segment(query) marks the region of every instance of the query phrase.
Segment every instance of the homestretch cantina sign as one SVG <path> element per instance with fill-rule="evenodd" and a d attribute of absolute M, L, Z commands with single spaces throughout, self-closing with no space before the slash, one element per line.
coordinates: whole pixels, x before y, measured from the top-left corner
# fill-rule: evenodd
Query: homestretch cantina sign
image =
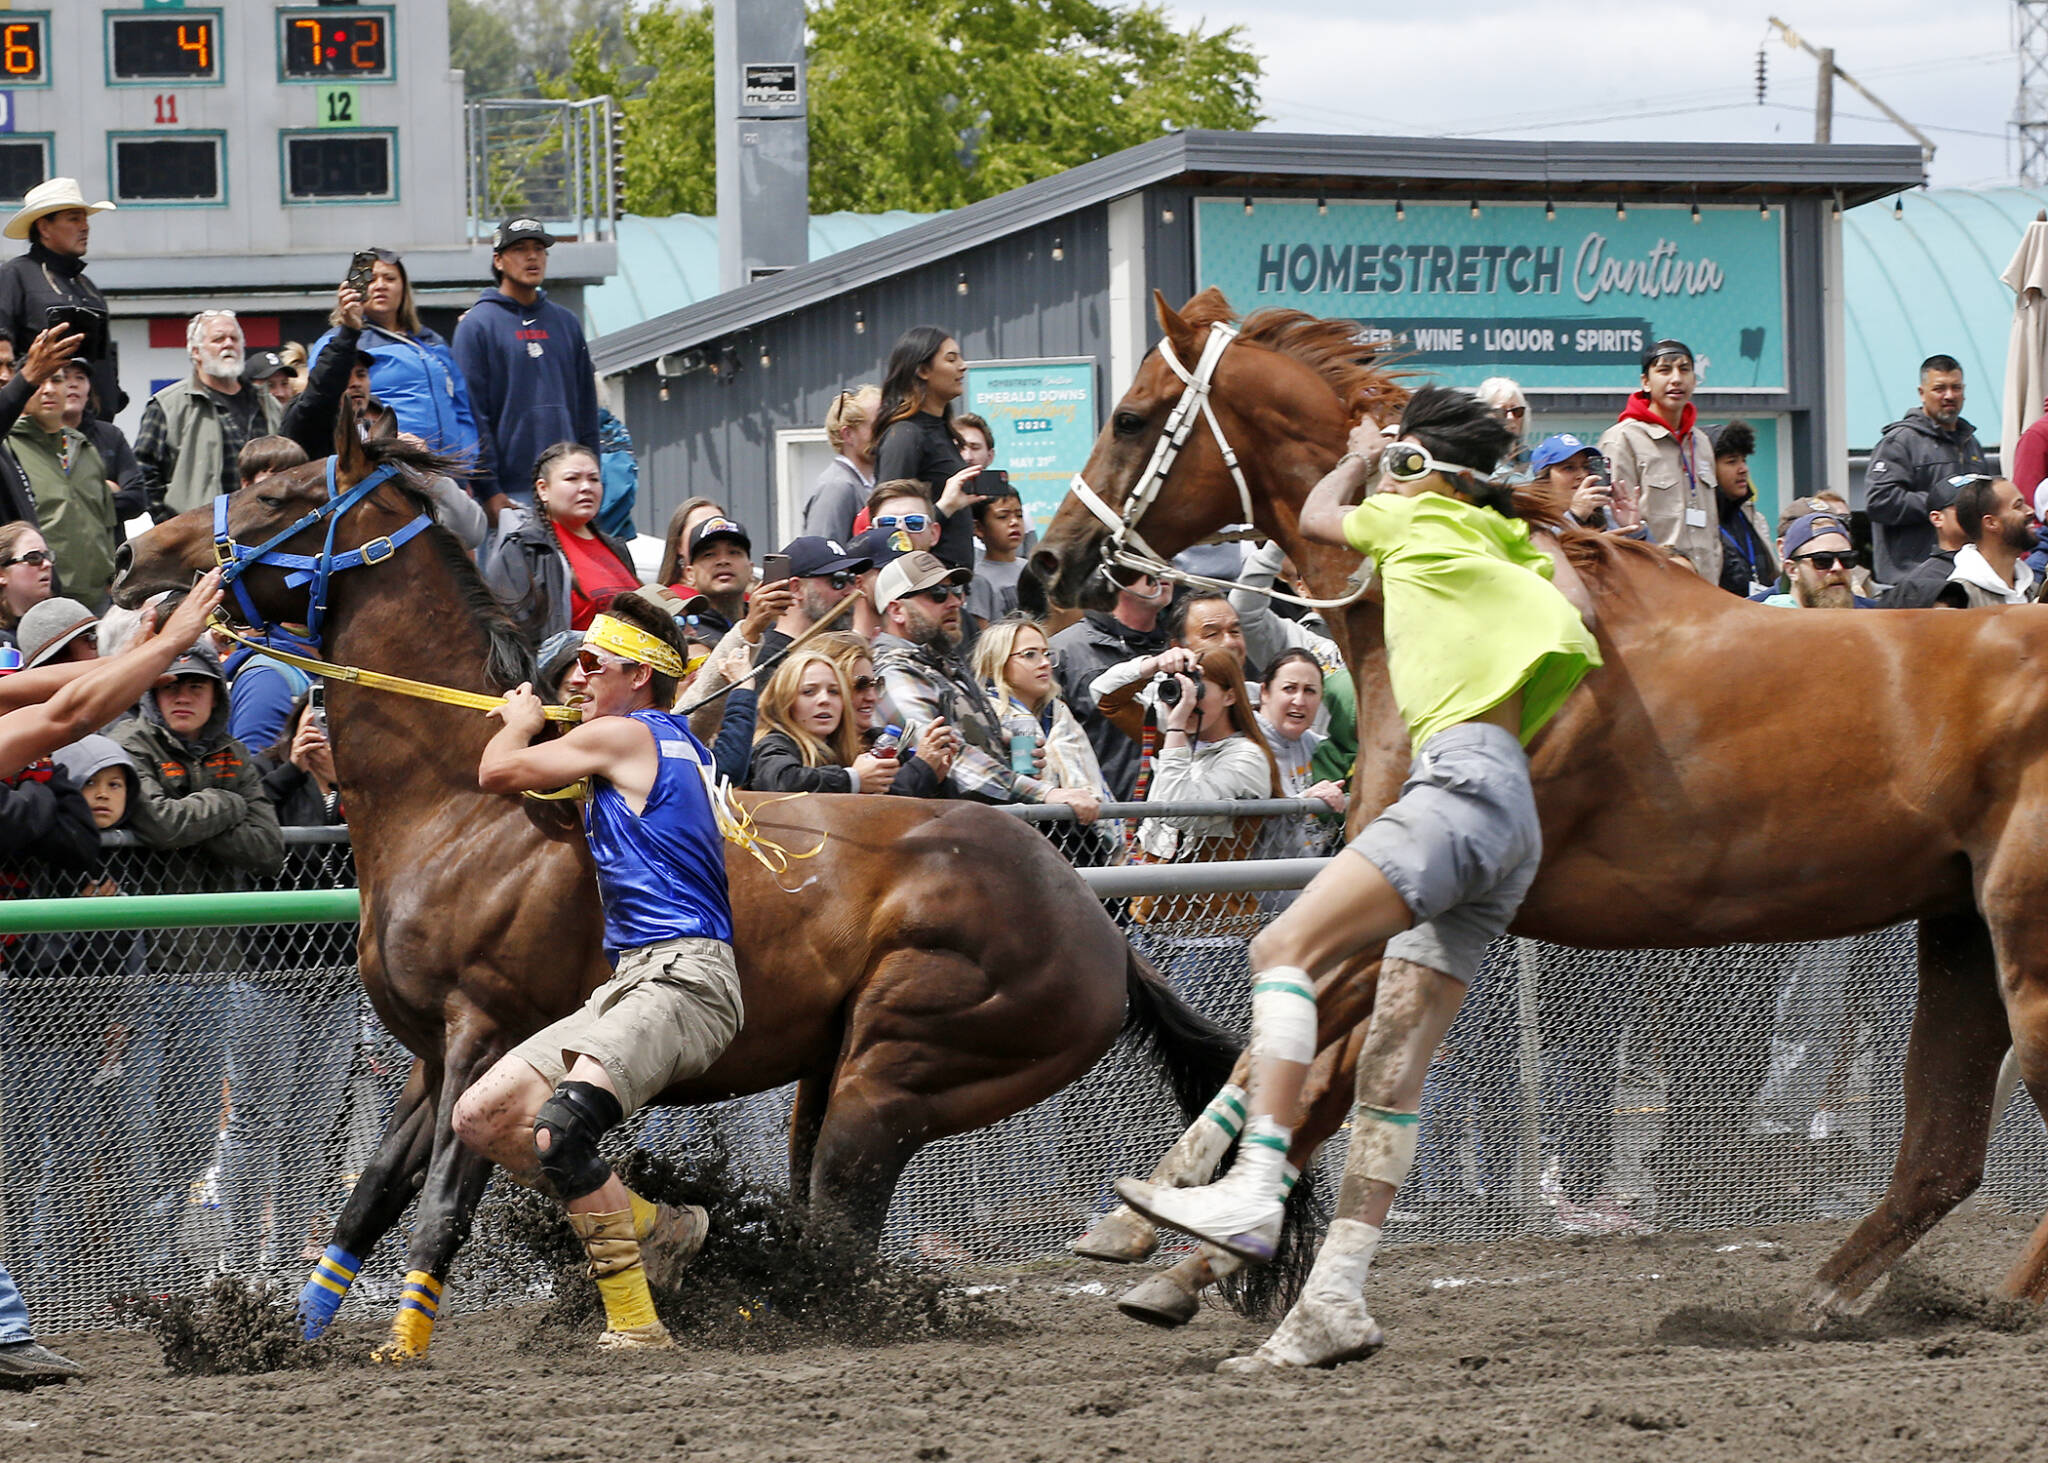
<path fill-rule="evenodd" d="M 1642 346 L 1659 337 L 1685 338 L 1698 353 L 1705 383 L 1727 389 L 1770 390 L 1785 387 L 1783 226 L 1778 210 L 1726 208 L 1363 203 L 1210 198 L 1197 202 L 1197 276 L 1246 309 L 1276 304 L 1359 322 L 1362 340 L 1381 342 L 1454 384 L 1472 385 L 1487 375 L 1506 370 L 1528 387 L 1575 391 L 1633 387 Z"/>

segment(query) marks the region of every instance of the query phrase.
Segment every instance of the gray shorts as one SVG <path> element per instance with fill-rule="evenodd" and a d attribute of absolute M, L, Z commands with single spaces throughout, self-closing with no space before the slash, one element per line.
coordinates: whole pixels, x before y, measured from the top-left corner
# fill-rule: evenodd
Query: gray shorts
<path fill-rule="evenodd" d="M 737 1036 L 744 1019 L 738 978 L 731 945 L 709 938 L 680 938 L 622 952 L 614 977 L 595 989 L 581 1008 L 530 1037 L 512 1051 L 555 1087 L 563 1081 L 575 1055 L 589 1055 L 601 1063 L 616 1090 L 625 1116 L 632 1116 L 672 1084 L 705 1071 Z"/>
<path fill-rule="evenodd" d="M 1399 799 L 1347 845 L 1381 871 L 1409 908 L 1415 924 L 1389 941 L 1384 953 L 1471 983 L 1489 943 L 1505 932 L 1539 870 L 1543 844 L 1525 752 L 1512 733 L 1488 723 L 1463 723 L 1436 734 L 1413 763 Z"/>

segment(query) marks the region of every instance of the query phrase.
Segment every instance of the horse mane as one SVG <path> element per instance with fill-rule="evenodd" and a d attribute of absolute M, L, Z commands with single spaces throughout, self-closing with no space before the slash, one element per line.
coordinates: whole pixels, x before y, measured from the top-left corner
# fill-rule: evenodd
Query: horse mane
<path fill-rule="evenodd" d="M 453 579 L 464 607 L 486 642 L 485 674 L 494 689 L 503 690 L 537 679 L 536 652 L 482 576 L 464 545 L 440 522 L 436 505 L 420 480 L 420 475 L 446 476 L 463 466 L 455 459 L 387 437 L 362 444 L 374 467 L 390 463 L 400 470 L 388 481 L 434 521 L 425 535 Z"/>
<path fill-rule="evenodd" d="M 1349 417 L 1355 420 L 1368 413 L 1381 422 L 1398 416 L 1410 393 L 1401 382 L 1402 374 L 1381 364 L 1376 351 L 1360 339 L 1356 322 L 1318 317 L 1302 311 L 1275 307 L 1256 311 L 1241 321 L 1239 339 L 1300 361 L 1317 372 L 1339 397 Z M 1180 314 L 1191 325 L 1202 326 L 1239 319 L 1220 291 L 1208 290 L 1189 301 Z"/>

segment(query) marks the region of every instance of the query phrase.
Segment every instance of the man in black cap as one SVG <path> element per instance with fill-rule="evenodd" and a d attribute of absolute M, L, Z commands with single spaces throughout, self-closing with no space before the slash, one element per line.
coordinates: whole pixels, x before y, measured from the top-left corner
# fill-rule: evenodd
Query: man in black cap
<path fill-rule="evenodd" d="M 1611 468 L 1617 520 L 1630 527 L 1637 515 L 1650 541 L 1680 552 L 1707 582 L 1720 583 L 1723 545 L 1720 533 L 1713 446 L 1698 424 L 1693 398 L 1698 382 L 1694 354 L 1683 342 L 1666 339 L 1653 342 L 1641 355 L 1642 388 L 1631 395 L 1615 424 L 1601 436 L 1598 446 Z"/>
<path fill-rule="evenodd" d="M 1931 484 L 1925 491 L 1928 521 L 1934 531 L 1934 547 L 1927 557 L 1877 598 L 1875 607 L 1887 609 L 1933 608 L 1938 596 L 1954 572 L 1957 554 L 1970 540 L 1963 527 L 1956 505 L 1961 487 L 1973 479 L 1970 474 L 1947 477 Z"/>
<path fill-rule="evenodd" d="M 246 358 L 242 374 L 244 383 L 263 390 L 279 403 L 280 407 L 289 407 L 296 397 L 294 383 L 299 372 L 276 351 L 267 349 L 251 352 Z"/>
<path fill-rule="evenodd" d="M 843 600 L 860 591 L 861 576 L 870 569 L 872 560 L 848 549 L 838 541 L 817 536 L 803 536 L 790 541 L 782 551 L 790 560 L 790 586 L 795 599 L 763 638 L 758 660 L 773 656 L 836 609 Z M 854 626 L 850 618 L 843 617 L 835 628 L 852 630 Z"/>
<path fill-rule="evenodd" d="M 457 326 L 452 349 L 465 378 L 479 435 L 479 458 L 472 475 L 473 490 L 492 520 L 514 501 L 532 503 L 534 464 L 545 447 L 571 439 L 599 454 L 599 417 L 594 371 L 580 323 L 571 312 L 547 299 L 543 287 L 552 238 L 536 218 L 517 215 L 501 224 L 492 238 L 494 287 L 484 290 Z"/>
<path fill-rule="evenodd" d="M 747 531 L 736 521 L 721 515 L 702 520 L 689 533 L 682 583 L 693 593 L 688 598 L 688 612 L 699 617 L 700 626 L 714 640 L 732 628 L 745 615 L 747 592 L 752 582 L 751 545 Z"/>

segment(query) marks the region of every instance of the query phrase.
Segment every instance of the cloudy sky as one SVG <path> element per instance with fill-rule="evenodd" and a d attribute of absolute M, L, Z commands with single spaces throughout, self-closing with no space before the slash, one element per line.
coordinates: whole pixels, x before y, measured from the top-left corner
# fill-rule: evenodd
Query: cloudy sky
<path fill-rule="evenodd" d="M 1262 102 L 1274 128 L 1296 131 L 1547 138 L 1811 142 L 1816 66 L 1812 58 L 1783 44 L 1766 20 L 1775 12 L 1817 46 L 1833 45 L 1838 65 L 1929 135 L 1938 147 L 1930 177 L 1937 186 L 1983 186 L 2011 181 L 2018 162 L 2007 141 L 2018 86 L 2013 5 L 1995 0 L 1948 0 L 1942 7 L 1896 0 L 1773 0 L 1764 4 L 1624 4 L 1611 0 L 1445 0 L 1406 7 L 1303 0 L 1166 0 L 1166 9 L 1184 24 L 1238 25 L 1267 68 Z M 1863 98 L 1837 83 L 1834 141 L 1910 142 Z M 1760 43 L 1769 61 L 1766 106 L 1755 104 L 1755 66 Z"/>

